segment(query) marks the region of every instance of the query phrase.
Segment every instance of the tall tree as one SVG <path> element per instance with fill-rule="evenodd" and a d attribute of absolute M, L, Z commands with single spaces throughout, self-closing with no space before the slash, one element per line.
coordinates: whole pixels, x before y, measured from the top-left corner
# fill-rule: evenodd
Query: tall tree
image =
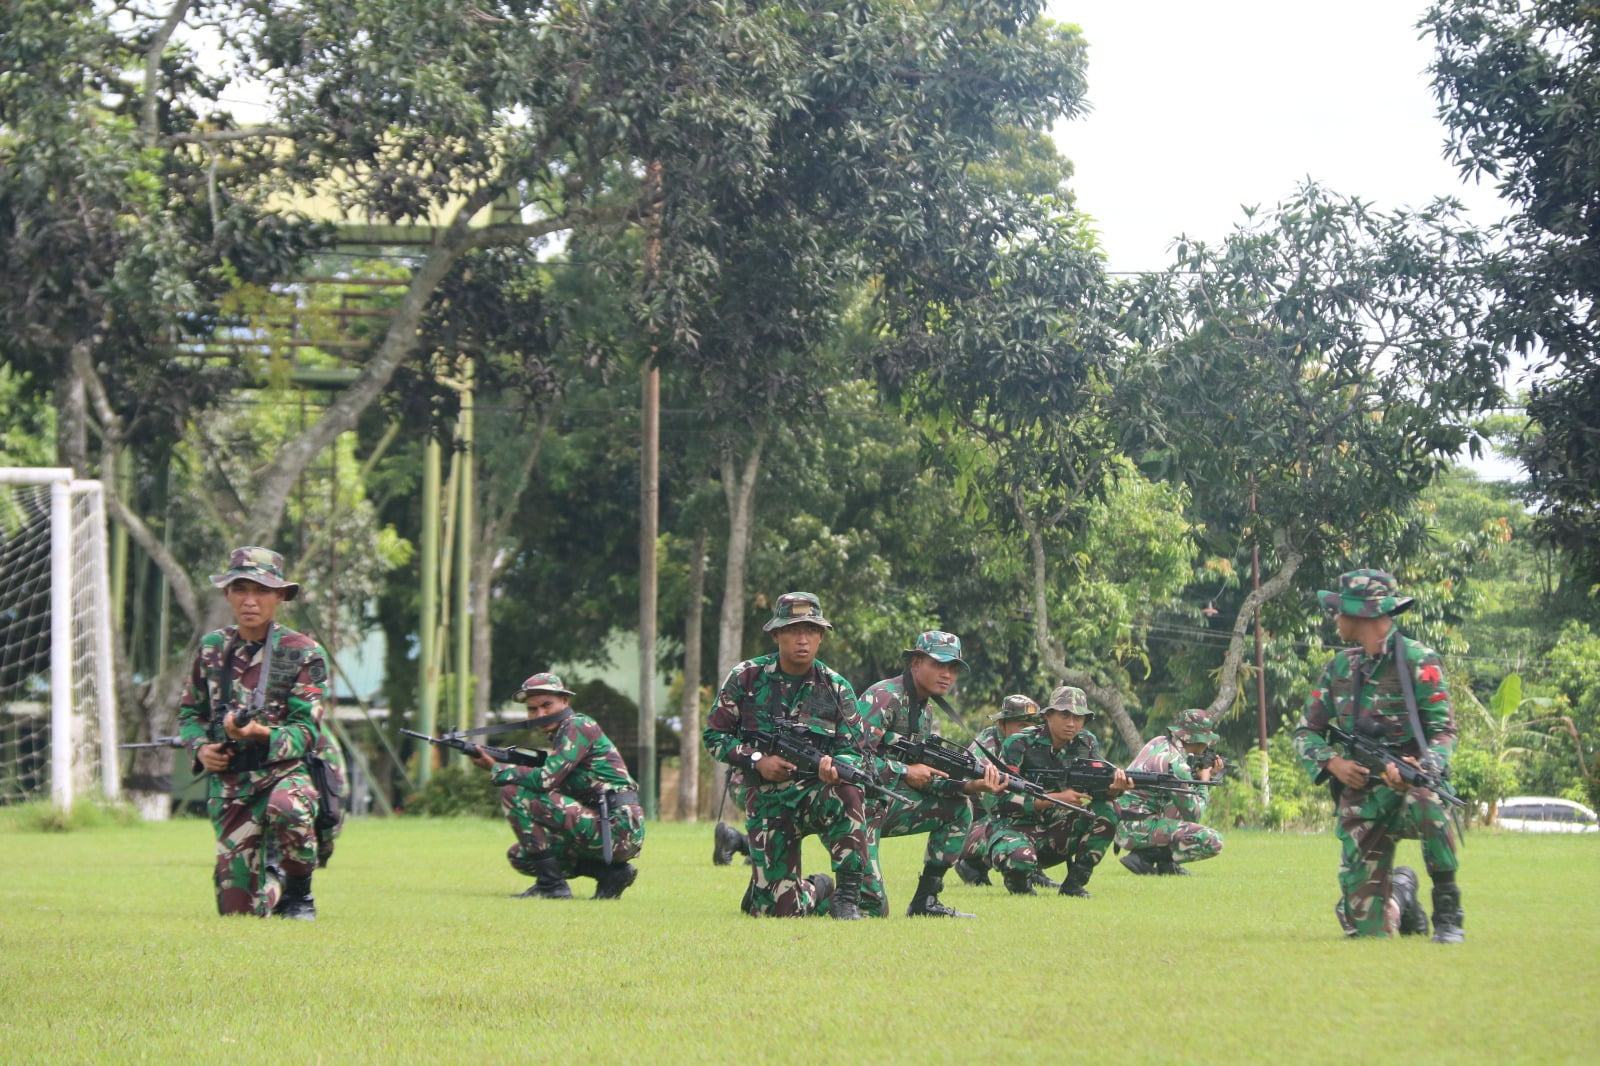
<path fill-rule="evenodd" d="M 1530 429 L 1522 455 L 1539 498 L 1541 531 L 1567 555 L 1586 586 L 1600 587 L 1600 329 L 1595 301 L 1600 294 L 1600 27 L 1592 4 L 1574 0 L 1446 0 L 1431 7 L 1421 25 L 1433 34 L 1437 51 L 1432 68 L 1440 115 L 1450 130 L 1449 152 L 1465 175 L 1493 180 L 1502 196 L 1518 208 L 1503 230 L 1510 248 L 1490 279 L 1497 297 L 1495 325 L 1506 339 L 1530 354 L 1543 375 L 1529 397 Z"/>

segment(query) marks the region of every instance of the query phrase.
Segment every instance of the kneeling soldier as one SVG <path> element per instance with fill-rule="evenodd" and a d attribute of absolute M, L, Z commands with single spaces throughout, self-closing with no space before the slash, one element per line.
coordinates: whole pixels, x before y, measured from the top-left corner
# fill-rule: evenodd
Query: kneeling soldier
<path fill-rule="evenodd" d="M 617 899 L 636 880 L 637 870 L 628 860 L 638 856 L 646 832 L 637 787 L 617 749 L 594 719 L 575 712 L 568 701 L 573 694 L 554 673 L 539 673 L 527 679 L 514 697 L 528 708 L 530 726 L 545 731 L 551 747 L 543 766 L 531 767 L 497 763 L 480 749 L 473 763 L 493 773 L 493 782 L 502 785 L 502 807 L 518 838 L 506 855 L 513 868 L 537 879 L 521 896 L 529 898 L 566 899 L 572 895 L 567 879 L 576 875 L 595 878 L 595 899 Z"/>
<path fill-rule="evenodd" d="M 1141 875 L 1185 874 L 1181 864 L 1210 858 L 1220 853 L 1224 842 L 1220 833 L 1200 823 L 1207 804 L 1207 789 L 1199 788 L 1188 794 L 1136 788 L 1118 800 L 1117 845 L 1128 853 L 1119 860 L 1131 872 Z M 1165 734 L 1151 739 L 1128 767 L 1131 771 L 1169 773 L 1181 780 L 1210 781 L 1216 760 L 1203 761 L 1198 770 L 1191 770 L 1190 756 L 1200 756 L 1219 738 L 1205 709 L 1193 708 L 1181 712 Z"/>
<path fill-rule="evenodd" d="M 1050 794 L 1056 798 L 1089 809 L 1091 817 L 1068 812 L 1039 799 L 1009 795 L 1002 800 L 989 851 L 989 864 L 1002 873 L 1008 890 L 1015 894 L 1034 894 L 1034 875 L 1048 867 L 1065 861 L 1068 871 L 1058 891 L 1061 895 L 1089 898 L 1086 884 L 1114 837 L 1118 818 L 1112 801 L 1130 788 L 1126 775 L 1118 768 L 1105 792 L 1094 797 L 1068 787 Z M 1035 771 L 1064 771 L 1080 759 L 1100 759 L 1098 740 L 1082 727 L 1092 714 L 1083 691 L 1070 685 L 1057 688 L 1046 707 L 1044 724 L 1027 727 L 1006 740 L 1000 757 L 1027 778 Z"/>

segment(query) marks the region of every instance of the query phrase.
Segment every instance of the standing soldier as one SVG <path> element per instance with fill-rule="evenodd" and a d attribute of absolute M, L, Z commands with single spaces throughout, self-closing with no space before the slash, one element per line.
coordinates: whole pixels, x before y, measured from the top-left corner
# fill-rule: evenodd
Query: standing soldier
<path fill-rule="evenodd" d="M 1091 817 L 1067 812 L 1040 799 L 1011 796 L 1002 799 L 989 850 L 989 864 L 1002 873 L 1007 889 L 1014 894 L 1034 895 L 1033 874 L 1064 861 L 1068 871 L 1058 890 L 1060 895 L 1090 898 L 1086 885 L 1115 835 L 1117 819 L 1113 800 L 1130 788 L 1126 775 L 1119 768 L 1106 792 L 1094 797 L 1070 788 L 1051 793 L 1055 798 L 1089 809 Z M 1082 689 L 1064 685 L 1055 690 L 1045 709 L 1045 723 L 1023 729 L 1006 740 L 1000 757 L 1027 778 L 1033 771 L 1066 769 L 1079 759 L 1100 759 L 1098 740 L 1083 727 L 1092 714 Z"/>
<path fill-rule="evenodd" d="M 570 707 L 571 690 L 564 687 L 560 677 L 547 671 L 526 679 L 514 698 L 526 706 L 531 727 L 543 730 L 550 742 L 549 754 L 538 768 L 498 763 L 480 747 L 472 762 L 493 773 L 492 781 L 502 786 L 502 806 L 517 839 L 506 855 L 513 868 L 536 879 L 520 896 L 524 898 L 569 899 L 572 895 L 567 879 L 574 876 L 593 877 L 596 887 L 593 899 L 618 899 L 637 877 L 637 870 L 628 860 L 638 856 L 646 833 L 636 785 L 620 753 L 596 721 Z"/>
<path fill-rule="evenodd" d="M 1024 694 L 1013 694 L 1004 699 L 998 712 L 990 716 L 991 723 L 978 733 L 969 747 L 971 754 L 983 763 L 991 762 L 989 754 L 998 754 L 1006 738 L 1028 726 L 1042 723 L 1044 719 L 1037 702 Z M 960 859 L 954 865 L 955 872 L 969 885 L 990 885 L 989 867 L 986 856 L 1000 796 L 984 794 L 974 797 L 973 823 L 962 846 Z M 1033 884 L 1038 887 L 1059 888 L 1058 884 L 1040 871 L 1033 874 Z"/>
<path fill-rule="evenodd" d="M 827 913 L 835 919 L 859 920 L 859 895 L 867 856 L 862 788 L 843 782 L 835 763 L 858 768 L 862 726 L 851 684 L 815 657 L 831 625 L 824 617 L 816 595 L 794 591 L 778 598 L 772 617 L 762 628 L 773 636 L 777 651 L 736 665 L 724 679 L 702 735 L 710 755 L 737 768 L 745 807 L 752 873 L 745 910 L 753 915 L 802 916 L 819 913 L 821 878 L 810 880 L 800 877 L 800 846 L 803 835 L 818 834 L 828 852 L 838 881 Z M 825 751 L 814 773 L 804 773 L 791 761 L 755 746 L 754 736 L 790 731 Z"/>
<path fill-rule="evenodd" d="M 939 733 L 929 706 L 930 700 L 951 713 L 945 698 L 964 667 L 959 637 L 945 631 L 926 631 L 918 636 L 913 647 L 902 652 L 907 665 L 902 675 L 872 684 L 858 699 L 869 754 L 873 756 L 879 779 L 893 789 L 908 788 L 917 802 L 910 806 L 878 796 L 868 802 L 868 864 L 861 897 L 863 911 L 882 918 L 889 908 L 877 849 L 881 838 L 928 833 L 922 873 L 906 914 L 910 916 L 971 917 L 940 902 L 944 875 L 960 856 L 961 848 L 973 821 L 970 796 L 1001 791 L 999 771 L 986 763 L 985 778 L 964 782 L 954 781 L 923 763 L 905 764 L 888 756 L 884 750 L 900 736 L 922 736 Z"/>
<path fill-rule="evenodd" d="M 1420 838 L 1423 861 L 1432 880 L 1434 940 L 1446 944 L 1464 941 L 1454 828 L 1436 791 L 1404 783 L 1392 760 L 1383 763 L 1381 771 L 1338 752 L 1327 739 L 1330 727 L 1379 738 L 1395 758 L 1419 766 L 1424 758 L 1443 775 L 1455 744 L 1456 730 L 1440 657 L 1433 650 L 1400 634 L 1392 619 L 1413 606 L 1413 598 L 1399 595 L 1396 579 L 1384 570 L 1360 569 L 1341 574 L 1337 591 L 1318 591 L 1317 601 L 1334 616 L 1340 638 L 1355 645 L 1335 654 L 1312 693 L 1294 735 L 1296 750 L 1315 782 L 1329 782 L 1336 799 L 1336 834 L 1341 843 L 1340 900 L 1335 911 L 1348 936 L 1389 936 L 1400 929 L 1404 905 L 1391 890 L 1391 871 L 1399 838 Z"/>
<path fill-rule="evenodd" d="M 1136 788 L 1117 801 L 1119 819 L 1116 844 L 1126 852 L 1119 861 L 1137 875 L 1162 875 L 1187 874 L 1181 865 L 1213 857 L 1222 851 L 1222 834 L 1200 823 L 1208 801 L 1205 788 L 1195 788 L 1192 793 L 1177 793 Z M 1167 733 L 1149 740 L 1129 766 L 1131 771 L 1169 773 L 1180 780 L 1209 781 L 1218 764 L 1218 756 L 1199 760 L 1199 769 L 1191 769 L 1191 756 L 1202 757 L 1209 746 L 1220 740 L 1205 709 L 1194 708 L 1182 711 L 1170 725 Z"/>
<path fill-rule="evenodd" d="M 233 611 L 235 624 L 205 635 L 194 660 L 188 690 L 179 709 L 180 738 L 195 754 L 196 771 L 209 771 L 207 808 L 218 846 L 214 875 L 218 912 L 312 920 L 317 916 L 310 885 L 318 854 L 315 824 L 318 796 L 307 762 L 321 741 L 322 702 L 327 675 L 326 657 L 317 642 L 274 621 L 278 606 L 298 596 L 300 585 L 284 580 L 282 557 L 269 549 L 249 545 L 232 551 L 226 572 L 211 577 Z"/>

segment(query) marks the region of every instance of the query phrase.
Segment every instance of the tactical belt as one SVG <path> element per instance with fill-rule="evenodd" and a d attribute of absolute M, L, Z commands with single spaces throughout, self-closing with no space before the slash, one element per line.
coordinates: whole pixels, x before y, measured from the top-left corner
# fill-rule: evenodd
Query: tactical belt
<path fill-rule="evenodd" d="M 629 791 L 611 791 L 605 794 L 608 805 L 614 810 L 620 806 L 641 804 L 637 791 Z"/>

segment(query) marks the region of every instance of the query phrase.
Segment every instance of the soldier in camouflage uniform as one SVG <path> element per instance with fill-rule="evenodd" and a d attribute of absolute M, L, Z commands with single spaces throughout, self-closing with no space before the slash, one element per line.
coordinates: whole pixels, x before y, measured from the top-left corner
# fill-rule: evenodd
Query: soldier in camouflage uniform
<path fill-rule="evenodd" d="M 960 857 L 953 868 L 966 884 L 987 886 L 992 884 L 986 857 L 996 809 L 1000 801 L 998 794 L 982 794 L 973 797 L 973 823 L 962 846 Z M 984 727 L 975 737 L 968 750 L 982 764 L 990 761 L 985 752 L 998 755 L 1006 738 L 1028 726 L 1042 723 L 1044 719 L 1037 702 L 1022 694 L 1013 694 L 1004 699 L 998 712 L 990 716 L 991 724 Z M 1058 888 L 1058 884 L 1041 872 L 1034 874 L 1033 882 L 1037 887 Z"/>
<path fill-rule="evenodd" d="M 929 833 L 922 873 L 906 914 L 910 916 L 971 917 L 940 902 L 944 874 L 956 862 L 972 822 L 972 796 L 998 794 L 1002 784 L 997 770 L 988 764 L 984 778 L 960 783 L 922 763 L 905 764 L 886 755 L 886 748 L 900 736 L 936 735 L 938 731 L 929 703 L 934 701 L 949 710 L 944 698 L 965 666 L 958 636 L 937 630 L 920 633 L 913 648 L 903 651 L 906 668 L 900 676 L 879 681 L 864 691 L 858 701 L 866 742 L 880 782 L 917 800 L 912 807 L 879 795 L 868 799 L 868 865 L 861 893 L 861 911 L 882 918 L 889 910 L 878 853 L 881 838 Z"/>
<path fill-rule="evenodd" d="M 1455 830 L 1436 792 L 1406 785 L 1391 765 L 1380 774 L 1334 749 L 1326 735 L 1331 723 L 1353 733 L 1359 720 L 1374 720 L 1395 756 L 1417 764 L 1424 748 L 1441 773 L 1448 766 L 1457 734 L 1440 658 L 1433 650 L 1400 634 L 1392 619 L 1412 606 L 1413 598 L 1399 595 L 1395 577 L 1381 570 L 1361 569 L 1340 575 L 1338 590 L 1317 592 L 1318 602 L 1335 617 L 1340 638 L 1354 644 L 1333 657 L 1312 693 L 1294 735 L 1295 749 L 1316 782 L 1332 781 L 1336 796 L 1336 834 L 1341 843 L 1340 900 L 1335 913 L 1349 936 L 1385 936 L 1401 930 L 1403 907 L 1391 891 L 1391 871 L 1399 838 L 1420 838 L 1424 862 L 1431 878 L 1435 942 L 1463 941 Z M 1406 698 L 1407 687 L 1414 693 L 1414 707 Z"/>
<path fill-rule="evenodd" d="M 492 781 L 502 786 L 502 806 L 517 839 L 506 855 L 513 869 L 535 878 L 535 883 L 519 895 L 523 898 L 568 899 L 572 895 L 567 879 L 578 875 L 595 879 L 595 899 L 618 899 L 637 877 L 637 869 L 628 861 L 638 856 L 646 833 L 636 784 L 618 750 L 596 721 L 570 707 L 571 692 L 556 674 L 544 672 L 526 679 L 514 698 L 526 706 L 531 727 L 542 730 L 550 741 L 547 760 L 539 767 L 497 763 L 479 747 L 473 763 L 493 773 Z M 608 836 L 612 851 L 605 852 Z"/>
<path fill-rule="evenodd" d="M 989 865 L 1001 872 L 1008 890 L 1014 894 L 1034 895 L 1033 874 L 1058 863 L 1066 862 L 1068 871 L 1058 891 L 1063 896 L 1089 898 L 1086 884 L 1114 838 L 1118 819 L 1113 801 L 1130 787 L 1126 774 L 1117 769 L 1111 786 L 1101 795 L 1092 796 L 1067 788 L 1050 794 L 1056 798 L 1089 809 L 1092 817 L 1074 814 L 1041 800 L 1009 793 L 1001 799 L 988 853 Z M 1093 713 L 1082 690 L 1071 686 L 1057 687 L 1045 709 L 1045 723 L 1023 729 L 1006 740 L 1001 752 L 1003 761 L 1026 778 L 1033 771 L 1070 767 L 1077 759 L 1100 759 L 1099 742 L 1083 727 Z"/>
<path fill-rule="evenodd" d="M 326 658 L 318 643 L 274 620 L 279 605 L 298 596 L 300 585 L 284 579 L 281 555 L 265 548 L 247 545 L 231 552 L 227 571 L 209 578 L 228 602 L 236 622 L 203 637 L 179 711 L 180 737 L 194 755 L 196 772 L 209 771 L 207 808 L 218 846 L 214 874 L 218 912 L 312 920 L 316 915 L 310 880 L 319 860 L 316 821 L 319 797 L 306 759 L 322 744 L 323 697 L 328 676 Z"/>
<path fill-rule="evenodd" d="M 804 879 L 800 873 L 801 838 L 816 833 L 828 851 L 838 884 L 826 910 L 831 918 L 859 920 L 859 895 L 866 862 L 866 831 L 862 789 L 842 782 L 834 762 L 860 767 L 861 722 L 851 684 L 816 658 L 826 632 L 834 628 L 824 617 L 816 595 L 793 591 L 778 598 L 772 617 L 762 628 L 772 634 L 778 651 L 740 663 L 725 678 L 702 735 L 711 756 L 737 768 L 746 811 L 752 875 L 744 909 L 753 915 L 800 916 L 821 913 L 824 900 L 820 879 Z M 780 721 L 793 721 L 832 754 L 821 759 L 817 774 L 797 774 L 795 765 L 777 755 L 759 750 L 749 738 L 756 733 L 772 733 Z"/>
<path fill-rule="evenodd" d="M 1116 844 L 1127 853 L 1119 861 L 1132 872 L 1141 875 L 1187 874 L 1181 865 L 1209 858 L 1219 854 L 1224 843 L 1220 833 L 1200 823 L 1207 804 L 1207 789 L 1196 788 L 1193 795 L 1136 788 L 1119 799 Z M 1201 707 L 1181 711 L 1165 733 L 1150 740 L 1127 768 L 1132 771 L 1166 773 L 1183 780 L 1210 781 L 1216 763 L 1211 761 L 1192 771 L 1189 757 L 1201 755 L 1220 738 L 1213 730 L 1211 716 Z"/>

